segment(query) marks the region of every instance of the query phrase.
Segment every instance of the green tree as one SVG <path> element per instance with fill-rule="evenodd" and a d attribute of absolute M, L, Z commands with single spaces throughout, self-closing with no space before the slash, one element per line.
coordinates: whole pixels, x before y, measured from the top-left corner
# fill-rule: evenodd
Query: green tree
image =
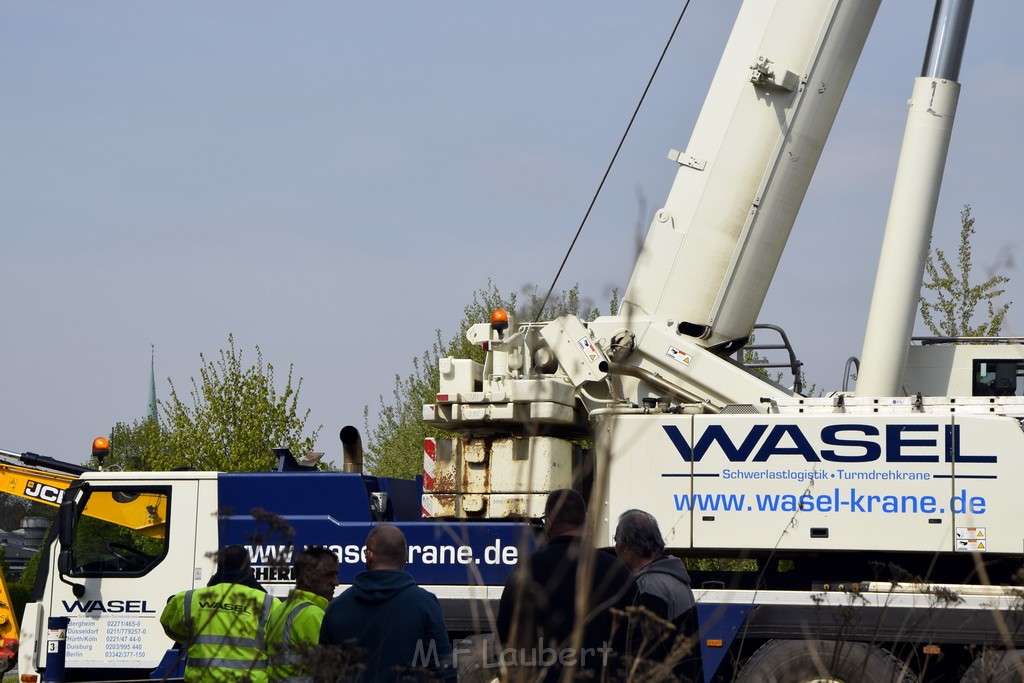
<path fill-rule="evenodd" d="M 117 422 L 110 433 L 110 452 L 103 464 L 105 469 L 130 471 L 139 471 L 152 469 L 151 463 L 158 459 L 166 436 L 157 417 L 151 416 L 130 423 Z M 95 462 L 91 462 L 92 467 L 99 464 Z"/>
<path fill-rule="evenodd" d="M 926 266 L 927 281 L 923 285 L 925 290 L 935 296 L 934 302 L 928 300 L 925 295 L 921 297 L 921 312 L 924 323 L 934 335 L 956 337 L 995 336 L 999 335 L 1011 302 L 999 305 L 996 300 L 1005 293 L 1004 285 L 1010 281 L 1008 277 L 996 274 L 979 284 L 972 284 L 971 279 L 973 265 L 971 240 L 975 232 L 975 220 L 971 215 L 971 205 L 964 205 L 961 214 L 960 242 L 955 267 L 951 264 L 942 249 L 930 250 Z M 985 320 L 976 324 L 972 323 L 981 304 L 986 306 L 987 316 Z"/>
<path fill-rule="evenodd" d="M 33 591 L 42 555 L 42 548 L 27 561 L 24 571 L 16 582 L 8 582 L 8 588 L 14 613 L 20 617 L 24 612 L 25 605 L 30 601 Z"/>
<path fill-rule="evenodd" d="M 422 420 L 423 404 L 433 403 L 439 387 L 438 360 L 449 356 L 484 362 L 485 351 L 465 338 L 465 331 L 470 325 L 489 320 L 491 312 L 498 307 L 513 312 L 516 320 L 525 321 L 536 319 L 544 298 L 535 287 L 523 291 L 525 302 L 514 292 L 502 293 L 490 279 L 486 286 L 474 292 L 472 300 L 465 308 L 457 333 L 445 343 L 440 329 L 435 330 L 435 342 L 421 356 L 412 358 L 413 371 L 405 376 L 396 374 L 394 388 L 388 401 L 380 395 L 376 425 L 370 428 L 370 406 L 364 406 L 364 425 L 367 436 L 367 467 L 374 475 L 411 478 L 421 472 L 423 440 L 427 437 L 446 437 L 444 432 L 427 426 Z M 599 310 L 582 298 L 577 285 L 548 301 L 543 310 L 544 319 L 550 319 L 569 312 L 590 321 L 599 315 Z M 610 308 L 614 314 L 618 304 L 617 290 L 613 290 Z"/>
<path fill-rule="evenodd" d="M 146 469 L 161 470 L 188 467 L 199 470 L 252 471 L 268 470 L 277 464 L 270 449 L 278 446 L 290 448 L 297 456 L 313 450 L 320 426 L 306 433 L 309 410 L 300 413 L 298 402 L 302 379 L 293 382 L 293 366 L 289 364 L 287 378 L 282 394 L 277 392 L 273 365 L 264 362 L 260 347 L 256 347 L 256 363 L 249 365 L 244 364 L 242 351 L 236 347 L 233 335 L 228 335 L 228 349 L 221 350 L 215 360 L 209 360 L 202 353 L 199 379 L 192 378 L 187 404 L 170 381 L 170 400 L 158 402 L 160 410 L 159 426 L 147 421 L 123 428 L 120 433 L 130 442 L 123 449 L 113 444 L 119 458 L 133 465 L 145 465 Z"/>
<path fill-rule="evenodd" d="M 20 527 L 21 519 L 28 515 L 32 505 L 32 501 L 17 497 L 13 495 L 0 495 L 0 529 L 8 531 L 12 531 Z"/>

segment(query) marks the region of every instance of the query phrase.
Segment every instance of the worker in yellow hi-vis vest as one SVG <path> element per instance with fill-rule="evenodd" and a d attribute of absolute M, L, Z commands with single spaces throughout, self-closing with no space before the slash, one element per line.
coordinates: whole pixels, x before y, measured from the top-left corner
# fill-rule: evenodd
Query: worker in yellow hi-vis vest
<path fill-rule="evenodd" d="M 252 575 L 247 550 L 237 545 L 224 547 L 218 554 L 218 571 L 211 585 L 178 593 L 169 600 L 162 613 L 160 620 L 166 634 L 187 649 L 185 681 L 191 683 L 243 681 L 259 683 L 267 681 L 267 662 L 265 644 L 266 629 L 272 609 L 279 601 L 262 590 Z"/>
<path fill-rule="evenodd" d="M 338 558 L 330 549 L 320 546 L 310 546 L 294 558 L 293 567 L 296 588 L 290 591 L 286 600 L 274 607 L 267 630 L 268 671 L 270 683 L 309 683 L 313 680 L 309 657 L 317 646 L 324 612 L 338 585 Z"/>

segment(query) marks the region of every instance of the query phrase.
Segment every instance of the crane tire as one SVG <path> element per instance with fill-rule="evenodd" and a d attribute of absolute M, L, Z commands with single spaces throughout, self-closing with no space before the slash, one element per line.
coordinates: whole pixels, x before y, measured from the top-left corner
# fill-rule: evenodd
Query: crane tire
<path fill-rule="evenodd" d="M 983 653 L 976 658 L 961 679 L 961 683 L 1024 683 L 1024 650 L 995 651 L 991 650 Z"/>
<path fill-rule="evenodd" d="M 839 643 L 825 640 L 788 640 L 779 639 L 769 641 L 758 649 L 741 668 L 736 683 L 857 683 L 869 681 L 873 683 L 912 683 L 917 679 L 884 649 L 858 642 Z"/>

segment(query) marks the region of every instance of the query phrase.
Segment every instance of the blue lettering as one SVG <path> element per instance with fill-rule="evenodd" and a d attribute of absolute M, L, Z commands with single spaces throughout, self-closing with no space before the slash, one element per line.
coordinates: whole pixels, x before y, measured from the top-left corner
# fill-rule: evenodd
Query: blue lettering
<path fill-rule="evenodd" d="M 822 429 L 821 436 L 822 440 L 826 445 L 857 448 L 863 449 L 863 453 L 844 455 L 830 449 L 821 450 L 821 458 L 826 461 L 851 463 L 858 462 L 870 462 L 878 460 L 881 455 L 881 448 L 877 442 L 864 440 L 839 438 L 838 434 L 842 432 L 859 432 L 867 436 L 879 436 L 879 429 L 871 425 L 830 425 Z"/>
<path fill-rule="evenodd" d="M 758 440 L 767 429 L 767 425 L 755 425 L 743 441 L 738 447 L 734 444 L 722 425 L 711 425 L 707 427 L 692 450 L 679 429 L 673 425 L 664 425 L 664 429 L 684 460 L 688 462 L 699 462 L 713 443 L 717 443 L 730 462 L 745 462 L 748 458 Z"/>
<path fill-rule="evenodd" d="M 710 424 L 705 427 L 692 447 L 681 429 L 675 425 L 663 425 L 664 431 L 685 462 L 700 462 L 709 451 L 721 452 L 730 463 L 766 462 L 774 456 L 791 455 L 801 456 L 805 462 L 864 463 L 882 460 L 892 463 L 932 463 L 947 462 L 996 463 L 997 455 L 969 455 L 961 452 L 959 425 L 916 423 L 885 425 L 884 434 L 878 426 L 867 424 L 824 425 L 818 435 L 823 446 L 819 452 L 797 424 L 754 424 L 745 434 L 729 433 L 724 424 Z M 254 555 L 275 555 L 275 549 L 269 545 Z M 938 441 L 941 432 L 943 442 Z"/>
<path fill-rule="evenodd" d="M 89 613 L 155 613 L 156 610 L 148 608 L 148 600 L 110 600 L 106 602 L 99 600 L 91 600 L 83 601 L 77 600 L 70 602 L 62 600 L 65 611 L 69 613 L 79 612 L 84 614 Z"/>
<path fill-rule="evenodd" d="M 910 424 L 908 425 L 886 425 L 886 460 L 890 462 L 939 462 L 939 457 L 937 453 L 933 455 L 903 455 L 903 446 L 918 447 L 937 447 L 937 439 L 913 439 L 905 437 L 908 433 L 919 432 L 938 432 L 938 424 Z"/>
<path fill-rule="evenodd" d="M 773 455 L 802 455 L 807 462 L 819 462 L 819 459 L 810 443 L 796 425 L 776 425 L 769 434 L 761 448 L 753 459 L 756 463 L 766 461 Z M 782 447 L 778 444 L 784 436 L 789 436 L 795 446 L 789 447 Z"/>
<path fill-rule="evenodd" d="M 951 461 L 962 462 L 987 463 L 995 463 L 998 457 L 994 455 L 969 455 L 961 453 L 960 442 L 960 425 L 945 425 L 946 445 L 946 463 Z"/>
<path fill-rule="evenodd" d="M 722 511 L 743 510 L 745 496 L 733 494 L 695 494 L 691 497 L 687 494 L 674 494 L 674 500 L 677 511 Z"/>

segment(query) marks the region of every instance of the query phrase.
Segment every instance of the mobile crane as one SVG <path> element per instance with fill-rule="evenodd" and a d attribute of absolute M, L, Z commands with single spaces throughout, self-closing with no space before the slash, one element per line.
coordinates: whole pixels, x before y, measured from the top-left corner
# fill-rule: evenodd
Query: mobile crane
<path fill-rule="evenodd" d="M 937 0 L 922 76 L 915 80 L 855 391 L 814 399 L 795 394 L 731 358 L 748 341 L 808 184 L 879 5 L 878 1 L 757 0 L 744 2 L 686 150 L 668 154 L 680 166 L 664 207 L 656 211 L 618 313 L 585 324 L 572 316 L 515 325 L 504 312 L 469 329 L 466 337 L 487 349 L 486 361 L 442 358 L 437 402 L 424 408 L 424 420 L 459 437 L 429 442 L 425 449 L 425 510 L 436 517 L 463 519 L 539 518 L 547 489 L 585 482 L 599 546 L 611 547 L 617 517 L 632 507 L 655 514 L 674 553 L 691 557 L 756 559 L 760 571 L 719 577 L 701 590 L 702 646 L 707 678 L 805 680 L 821 678 L 821 661 L 843 680 L 900 680 L 907 675 L 952 679 L 1015 666 L 1024 637 L 1020 631 L 1019 588 L 1001 587 L 1021 565 L 1023 500 L 1016 490 L 1017 455 L 1024 447 L 1024 347 L 1016 340 L 936 340 L 910 345 L 934 215 L 960 89 L 957 81 L 973 4 L 970 0 Z M 592 438 L 593 448 L 580 453 L 573 439 Z"/>
<path fill-rule="evenodd" d="M 698 588 L 705 680 L 956 680 L 1012 671 L 1024 642 L 1020 627 L 1020 589 L 999 585 L 1024 551 L 1017 525 L 1024 508 L 1007 471 L 1024 443 L 1020 344 L 931 344 L 907 347 L 924 256 L 959 87 L 957 80 L 971 1 L 938 0 L 924 73 L 915 83 L 877 290 L 857 390 L 814 399 L 797 395 L 732 359 L 751 331 L 880 0 L 746 0 L 740 12 L 687 150 L 669 154 L 680 167 L 665 206 L 656 212 L 618 316 L 518 324 L 502 313 L 467 330 L 467 337 L 487 348 L 486 362 L 442 358 L 440 391 L 423 419 L 458 436 L 426 441 L 422 490 L 414 483 L 343 473 L 86 473 L 64 494 L 55 537 L 47 547 L 37 599 L 25 609 L 19 665 L 28 682 L 46 667 L 44 630 L 49 617 L 70 616 L 66 651 L 69 680 L 146 674 L 170 644 L 155 622 L 166 595 L 203 584 L 212 571 L 211 553 L 226 542 L 247 544 L 259 578 L 280 594 L 290 585 L 287 561 L 292 547 L 317 543 L 337 549 L 342 584 L 359 570 L 366 531 L 377 520 L 399 524 L 410 540 L 409 572 L 439 595 L 454 630 L 483 626 L 511 568 L 533 541 L 527 520 L 540 518 L 548 491 L 572 485 L 587 491 L 598 545 L 610 547 L 618 513 L 637 506 L 657 516 L 672 551 L 688 557 L 746 557 L 757 561 L 761 571 L 724 575 Z M 155 495 L 166 503 L 167 534 L 158 539 L 82 519 L 100 496 Z M 901 285 L 886 279 L 890 259 L 902 260 Z"/>

